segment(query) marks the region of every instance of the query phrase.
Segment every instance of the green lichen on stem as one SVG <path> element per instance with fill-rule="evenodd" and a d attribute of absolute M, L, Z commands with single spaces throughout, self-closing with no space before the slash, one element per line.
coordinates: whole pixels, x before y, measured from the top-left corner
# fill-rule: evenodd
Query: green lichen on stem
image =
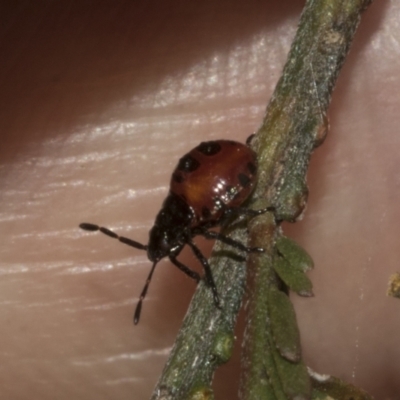
<path fill-rule="evenodd" d="M 275 205 L 277 219 L 293 221 L 301 214 L 307 200 L 306 172 L 313 149 L 323 142 L 327 129 L 326 111 L 329 104 L 332 91 L 359 22 L 361 13 L 373 0 L 308 0 L 282 76 L 277 86 L 267 110 L 264 122 L 252 144 L 259 157 L 259 182 L 254 195 L 253 208 L 259 208 L 266 205 Z M 221 310 L 215 307 L 209 288 L 200 282 L 166 365 L 152 396 L 152 400 L 186 400 L 195 393 L 207 393 L 207 398 L 212 398 L 211 383 L 215 368 L 226 359 L 217 352 L 219 338 L 232 336 L 243 293 L 246 273 L 244 259 L 227 246 L 217 243 L 210 261 L 221 302 Z M 307 399 L 310 395 L 310 382 L 304 365 L 298 360 L 297 345 L 282 346 L 289 349 L 287 354 L 276 347 L 273 330 L 270 324 L 271 307 L 275 306 L 271 290 L 281 290 L 281 283 L 272 267 L 277 254 L 275 243 L 280 236 L 279 226 L 270 212 L 250 222 L 250 243 L 265 248 L 265 254 L 249 256 L 249 296 L 241 393 L 241 399 Z M 239 225 L 238 229 L 224 228 L 223 233 L 245 243 L 247 230 Z M 295 317 L 288 312 L 288 324 L 296 325 Z M 286 359 L 289 352 L 296 359 L 295 363 Z"/>
<path fill-rule="evenodd" d="M 312 400 L 374 400 L 369 394 L 362 390 L 348 383 L 346 383 L 337 378 L 333 377 L 325 376 L 320 376 L 311 371 L 310 370 L 310 374 L 312 378 L 312 383 L 313 389 L 312 396 Z"/>

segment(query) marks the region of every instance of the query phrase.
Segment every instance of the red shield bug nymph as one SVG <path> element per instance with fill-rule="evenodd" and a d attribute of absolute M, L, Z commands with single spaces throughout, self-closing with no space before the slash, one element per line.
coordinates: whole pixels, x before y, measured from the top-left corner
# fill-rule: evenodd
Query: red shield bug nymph
<path fill-rule="evenodd" d="M 251 248 L 210 229 L 219 225 L 231 216 L 245 214 L 252 217 L 273 209 L 270 207 L 255 211 L 241 206 L 250 195 L 255 185 L 257 170 L 257 161 L 255 152 L 245 144 L 228 140 L 218 140 L 201 143 L 181 158 L 172 174 L 169 193 L 163 203 L 161 208 L 149 233 L 149 240 L 147 244 L 143 244 L 125 237 L 120 236 L 108 229 L 91 223 L 80 223 L 80 228 L 89 231 L 99 231 L 132 247 L 147 251 L 148 258 L 153 263 L 144 287 L 141 293 L 134 315 L 134 323 L 138 324 L 141 312 L 142 304 L 145 297 L 157 263 L 164 257 L 168 257 L 172 263 L 191 278 L 198 282 L 200 278 L 199 274 L 180 262 L 177 258 L 184 246 L 188 245 L 204 268 L 205 280 L 212 291 L 215 304 L 219 308 L 219 297 L 207 259 L 193 242 L 194 236 L 201 235 L 208 239 L 216 239 L 244 252 L 264 251 L 260 248 Z"/>

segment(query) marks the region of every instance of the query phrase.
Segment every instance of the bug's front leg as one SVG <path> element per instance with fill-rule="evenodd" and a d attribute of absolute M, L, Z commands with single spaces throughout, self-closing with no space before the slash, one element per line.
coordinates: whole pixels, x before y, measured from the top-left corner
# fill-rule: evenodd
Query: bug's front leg
<path fill-rule="evenodd" d="M 187 244 L 190 246 L 194 254 L 198 260 L 199 260 L 203 267 L 205 272 L 205 279 L 207 284 L 211 289 L 216 307 L 220 309 L 220 302 L 219 297 L 214 279 L 213 278 L 210 266 L 207 260 L 196 245 L 190 240 Z"/>
<path fill-rule="evenodd" d="M 182 263 L 178 260 L 176 259 L 177 255 L 170 255 L 169 258 L 172 263 L 188 276 L 193 279 L 198 283 L 200 280 L 200 275 L 196 272 L 191 269 Z"/>

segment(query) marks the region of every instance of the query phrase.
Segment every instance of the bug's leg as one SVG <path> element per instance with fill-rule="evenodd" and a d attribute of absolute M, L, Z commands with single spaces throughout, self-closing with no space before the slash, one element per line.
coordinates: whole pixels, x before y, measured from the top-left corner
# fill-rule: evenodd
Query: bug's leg
<path fill-rule="evenodd" d="M 234 216 L 239 217 L 237 216 L 242 216 L 255 217 L 259 215 L 263 214 L 267 212 L 273 212 L 276 210 L 274 206 L 270 206 L 265 208 L 257 210 L 250 209 L 245 207 L 235 207 L 231 208 L 227 207 L 223 210 L 224 212 L 222 217 L 224 220 Z"/>
<path fill-rule="evenodd" d="M 251 133 L 253 134 L 250 134 L 246 140 L 246 143 L 249 147 L 250 146 L 252 141 L 255 136 L 255 133 Z"/>
<path fill-rule="evenodd" d="M 218 240 L 237 249 L 248 253 L 255 252 L 264 252 L 264 249 L 259 247 L 250 247 L 246 246 L 240 242 L 239 242 L 224 235 L 218 232 L 217 232 L 205 230 L 199 232 L 199 234 L 203 236 L 207 239 L 213 239 Z"/>
<path fill-rule="evenodd" d="M 152 267 L 142 291 L 140 295 L 139 300 L 136 307 L 133 320 L 135 325 L 137 325 L 139 321 L 141 312 L 142 306 L 143 301 L 147 293 L 149 285 L 151 281 L 157 262 L 155 262 Z"/>
<path fill-rule="evenodd" d="M 197 259 L 199 260 L 203 267 L 205 272 L 205 277 L 207 285 L 211 288 L 212 294 L 213 294 L 214 302 L 217 308 L 220 308 L 220 304 L 219 297 L 217 290 L 216 285 L 213 278 L 210 266 L 207 260 L 198 248 L 192 241 L 188 241 L 188 243 Z"/>
<path fill-rule="evenodd" d="M 187 275 L 198 283 L 200 281 L 200 277 L 198 273 L 192 270 L 186 266 L 176 259 L 176 255 L 170 255 L 169 258 L 172 263 Z"/>
<path fill-rule="evenodd" d="M 181 252 L 184 246 L 185 245 L 182 245 L 168 255 L 171 262 L 183 272 L 198 283 L 201 279 L 199 274 L 188 267 L 179 261 L 177 258 Z"/>
<path fill-rule="evenodd" d="M 116 239 L 125 244 L 135 248 L 143 250 L 147 250 L 147 245 L 144 245 L 138 242 L 128 238 L 119 235 L 105 227 L 101 227 L 97 225 L 90 223 L 82 223 L 78 226 L 82 229 L 88 231 L 99 231 L 109 237 Z"/>

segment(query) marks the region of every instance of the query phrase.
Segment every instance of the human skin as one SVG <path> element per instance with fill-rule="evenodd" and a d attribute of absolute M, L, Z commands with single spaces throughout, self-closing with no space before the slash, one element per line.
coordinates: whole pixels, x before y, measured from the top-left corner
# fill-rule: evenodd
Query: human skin
<path fill-rule="evenodd" d="M 2 139 L 0 165 L 0 230 L 2 239 L 0 272 L 1 386 L 0 399 L 147 399 L 158 378 L 196 285 L 167 261 L 157 267 L 138 326 L 131 324 L 134 308 L 150 267 L 145 253 L 98 234 L 79 231 L 79 222 L 96 222 L 143 243 L 168 189 L 170 175 L 179 157 L 203 140 L 226 138 L 242 141 L 257 129 L 284 64 L 302 7 L 302 1 L 271 2 L 184 2 L 174 1 L 54 2 L 16 1 L 0 10 L 0 129 Z M 284 226 L 285 233 L 300 243 L 314 259 L 316 269 L 310 273 L 316 297 L 309 299 L 294 298 L 306 362 L 317 372 L 334 374 L 366 389 L 380 399 L 395 399 L 400 390 L 399 301 L 386 296 L 387 280 L 399 267 L 399 125 L 400 58 L 397 2 L 376 1 L 365 14 L 337 86 L 329 112 L 331 129 L 325 142 L 312 157 L 308 176 L 309 204 L 301 222 Z M 236 398 L 240 343 L 233 361 L 218 370 L 215 387 L 217 399 Z M 197 264 L 193 256 L 186 250 L 180 259 L 191 267 Z M 208 256 L 211 243 L 199 242 Z"/>

